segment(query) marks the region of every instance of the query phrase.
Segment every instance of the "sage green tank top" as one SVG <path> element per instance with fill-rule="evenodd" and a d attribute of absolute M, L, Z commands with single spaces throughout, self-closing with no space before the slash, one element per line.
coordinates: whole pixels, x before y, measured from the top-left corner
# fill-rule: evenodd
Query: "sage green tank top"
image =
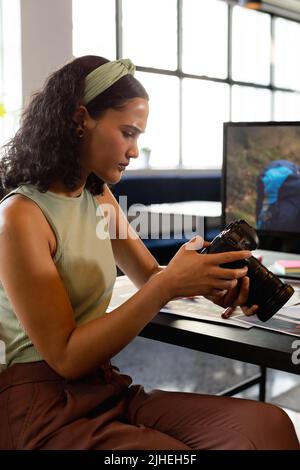
<path fill-rule="evenodd" d="M 20 194 L 29 198 L 37 204 L 46 218 L 56 237 L 57 249 L 53 260 L 64 284 L 73 308 L 76 324 L 80 325 L 104 314 L 109 303 L 116 276 L 116 268 L 112 251 L 111 243 L 103 213 L 99 204 L 89 191 L 84 190 L 79 197 L 70 197 L 57 194 L 49 191 L 42 193 L 33 185 L 24 185 L 9 193 L 1 202 L 14 194 Z M 16 363 L 21 363 L 38 361 L 43 359 L 30 340 L 19 321 L 12 308 L 0 281 L 0 337 L 2 356 L 5 349 L 5 361 L 0 356 L 0 370 Z"/>

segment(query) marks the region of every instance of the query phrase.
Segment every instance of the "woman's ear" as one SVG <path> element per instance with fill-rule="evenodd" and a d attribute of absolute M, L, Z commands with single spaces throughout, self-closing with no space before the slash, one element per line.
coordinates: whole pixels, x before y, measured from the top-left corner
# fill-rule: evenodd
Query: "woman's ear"
<path fill-rule="evenodd" d="M 85 106 L 81 105 L 79 106 L 78 106 L 73 116 L 73 120 L 77 125 L 82 127 L 83 129 L 85 125 L 85 124 L 88 119 L 90 119 L 90 116 Z"/>
<path fill-rule="evenodd" d="M 82 139 L 85 133 L 85 130 L 91 120 L 91 118 L 85 106 L 81 105 L 80 104 L 76 110 L 73 116 L 73 120 L 76 125 L 76 131 L 78 138 Z"/>

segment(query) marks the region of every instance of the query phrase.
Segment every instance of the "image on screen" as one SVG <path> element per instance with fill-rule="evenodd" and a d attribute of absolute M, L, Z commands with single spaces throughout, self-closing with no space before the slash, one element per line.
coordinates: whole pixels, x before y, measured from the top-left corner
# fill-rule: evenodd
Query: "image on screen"
<path fill-rule="evenodd" d="M 295 235 L 300 234 L 300 122 L 261 122 L 259 123 L 224 123 L 224 152 L 222 177 L 223 187 L 223 221 L 225 225 L 234 220 L 242 218 L 263 234 L 273 234 L 279 236 Z"/>

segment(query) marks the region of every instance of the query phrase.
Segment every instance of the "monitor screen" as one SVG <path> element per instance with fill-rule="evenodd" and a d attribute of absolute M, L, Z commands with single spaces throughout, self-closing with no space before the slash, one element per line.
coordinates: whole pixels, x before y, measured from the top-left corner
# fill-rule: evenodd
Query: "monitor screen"
<path fill-rule="evenodd" d="M 222 176 L 222 192 L 223 220 L 224 226 L 235 219 L 244 219 L 257 230 L 260 241 L 260 248 L 296 253 L 300 253 L 300 122 L 248 122 L 236 123 L 224 123 L 224 152 Z"/>

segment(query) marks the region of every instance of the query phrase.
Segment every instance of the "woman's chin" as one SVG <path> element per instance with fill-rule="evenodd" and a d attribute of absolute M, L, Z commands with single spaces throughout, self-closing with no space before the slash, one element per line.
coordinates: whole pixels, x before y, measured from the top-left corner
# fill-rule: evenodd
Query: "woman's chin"
<path fill-rule="evenodd" d="M 102 178 L 108 184 L 116 184 L 120 181 L 122 177 L 124 172 L 113 172 L 108 175 L 106 175 L 106 179 Z"/>
<path fill-rule="evenodd" d="M 107 184 L 117 184 L 121 179 L 124 173 L 124 171 L 122 171 L 116 170 L 118 171 L 113 171 L 105 173 L 106 174 L 95 173 L 99 178 Z"/>

